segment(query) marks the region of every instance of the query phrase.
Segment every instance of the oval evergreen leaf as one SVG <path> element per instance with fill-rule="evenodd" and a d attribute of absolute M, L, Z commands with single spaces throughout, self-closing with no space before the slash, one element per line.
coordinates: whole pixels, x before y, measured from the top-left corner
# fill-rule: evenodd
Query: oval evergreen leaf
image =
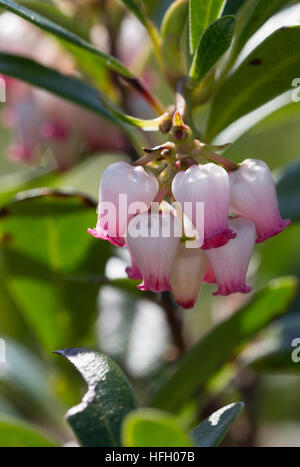
<path fill-rule="evenodd" d="M 198 84 L 206 76 L 221 57 L 229 48 L 232 41 L 234 30 L 235 20 L 234 16 L 224 16 L 211 24 L 204 33 L 201 39 L 197 49 L 188 75 Z"/>

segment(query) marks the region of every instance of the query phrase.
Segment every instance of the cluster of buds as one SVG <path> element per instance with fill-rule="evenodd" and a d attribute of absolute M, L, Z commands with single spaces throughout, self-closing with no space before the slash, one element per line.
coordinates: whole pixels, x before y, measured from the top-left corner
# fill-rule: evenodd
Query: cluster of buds
<path fill-rule="evenodd" d="M 100 197 L 98 209 L 98 221 L 95 229 L 88 230 L 96 238 L 104 239 L 119 247 L 127 247 L 133 263 L 126 270 L 129 278 L 142 281 L 138 288 L 155 292 L 171 291 L 178 304 L 186 309 L 194 307 L 203 282 L 217 284 L 215 295 L 227 296 L 234 293 L 249 293 L 251 289 L 246 282 L 246 275 L 256 242 L 262 242 L 282 231 L 291 222 L 281 219 L 274 182 L 268 166 L 263 161 L 247 159 L 238 166 L 215 152 L 224 148 L 205 145 L 193 137 L 191 130 L 184 123 L 175 111 L 170 131 L 170 141 L 161 146 L 146 151 L 147 155 L 137 161 L 135 166 L 125 162 L 119 162 L 112 165 L 104 172 L 100 185 Z"/>

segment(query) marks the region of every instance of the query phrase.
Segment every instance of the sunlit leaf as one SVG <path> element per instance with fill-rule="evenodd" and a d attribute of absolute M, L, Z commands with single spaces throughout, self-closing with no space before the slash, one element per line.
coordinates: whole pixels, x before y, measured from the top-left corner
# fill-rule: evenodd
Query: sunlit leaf
<path fill-rule="evenodd" d="M 241 162 L 246 154 L 251 154 L 251 157 L 264 160 L 272 170 L 283 165 L 299 157 L 299 148 L 298 133 L 300 122 L 300 103 L 292 102 L 281 107 L 254 125 L 233 143 L 223 155 L 237 162 Z"/>
<path fill-rule="evenodd" d="M 81 403 L 68 411 L 67 415 L 67 419 L 82 446 L 87 447 L 103 447 L 120 446 L 121 430 L 121 425 L 124 418 L 129 412 L 135 409 L 135 403 L 131 388 L 127 379 L 117 364 L 105 355 L 90 350 L 82 349 L 69 349 L 56 352 L 67 358 L 81 374 L 88 386 L 88 391 L 83 398 Z"/>
<path fill-rule="evenodd" d="M 238 29 L 233 48 L 230 57 L 230 63 L 234 63 L 239 54 L 248 41 L 254 34 L 267 20 L 281 9 L 292 2 L 292 0 L 274 0 L 266 2 L 265 0 L 248 0 L 244 5 L 237 18 Z"/>
<path fill-rule="evenodd" d="M 208 140 L 212 140 L 217 134 L 227 126 L 246 114 L 261 106 L 291 88 L 293 80 L 299 75 L 299 67 L 300 51 L 299 47 L 300 33 L 300 26 L 280 28 L 270 36 L 252 52 L 238 68 L 223 83 L 219 88 L 212 104 L 207 130 L 207 135 Z"/>

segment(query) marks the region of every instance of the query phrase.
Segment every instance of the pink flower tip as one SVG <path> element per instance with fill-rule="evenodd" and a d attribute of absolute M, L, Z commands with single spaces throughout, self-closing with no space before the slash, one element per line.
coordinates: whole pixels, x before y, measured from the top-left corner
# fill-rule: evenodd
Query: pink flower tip
<path fill-rule="evenodd" d="M 89 227 L 88 232 L 89 234 L 98 239 L 105 240 L 109 241 L 109 242 L 115 246 L 120 247 L 124 247 L 125 245 L 124 241 L 122 238 L 118 237 L 110 237 L 105 230 L 99 228 L 95 229 L 90 229 Z"/>
<path fill-rule="evenodd" d="M 202 246 L 202 249 L 207 250 L 215 248 L 219 248 L 225 245 L 232 239 L 236 238 L 236 233 L 229 229 L 226 230 L 221 232 L 217 233 L 207 237 L 205 237 L 204 242 Z"/>

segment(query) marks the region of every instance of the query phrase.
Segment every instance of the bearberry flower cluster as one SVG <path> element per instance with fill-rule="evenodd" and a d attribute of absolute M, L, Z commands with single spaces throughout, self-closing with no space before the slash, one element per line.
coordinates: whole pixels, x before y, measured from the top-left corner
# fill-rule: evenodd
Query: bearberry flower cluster
<path fill-rule="evenodd" d="M 160 155 L 149 164 L 148 155 L 139 162 L 145 166 L 119 162 L 112 165 L 104 172 L 100 187 L 100 199 L 98 209 L 98 221 L 95 229 L 89 229 L 89 233 L 98 238 L 107 240 L 116 246 L 128 248 L 133 263 L 126 270 L 129 278 L 143 281 L 137 288 L 156 292 L 172 291 L 176 302 L 186 309 L 192 308 L 196 302 L 203 282 L 216 283 L 217 289 L 214 295 L 227 296 L 234 293 L 249 293 L 251 289 L 246 282 L 246 275 L 255 244 L 266 240 L 281 232 L 291 221 L 281 219 L 273 177 L 264 161 L 249 159 L 227 170 L 219 164 L 197 160 L 195 147 L 199 147 L 199 141 L 193 140 L 194 149 L 185 144 L 183 152 L 181 145 L 170 143 L 153 150 Z M 187 149 L 192 151 L 186 156 Z M 161 157 L 164 161 L 161 167 Z"/>

